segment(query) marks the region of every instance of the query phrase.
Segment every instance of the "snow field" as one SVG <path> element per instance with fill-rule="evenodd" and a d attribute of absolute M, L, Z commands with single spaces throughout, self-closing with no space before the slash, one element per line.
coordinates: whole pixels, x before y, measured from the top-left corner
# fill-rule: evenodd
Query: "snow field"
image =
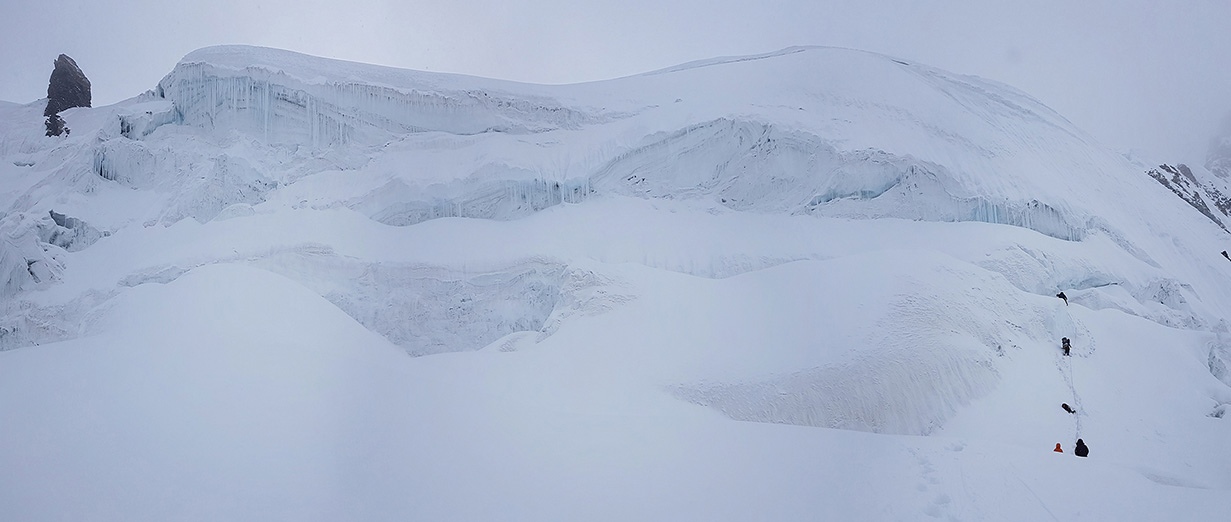
<path fill-rule="evenodd" d="M 575 341 L 572 337 L 604 332 L 595 325 L 619 311 L 574 320 L 527 352 L 485 351 L 410 358 L 302 286 L 269 272 L 226 264 L 197 268 L 170 283 L 135 286 L 106 310 L 108 332 L 95 337 L 2 354 L 3 396 L 19 399 L 0 403 L 6 426 L 0 457 L 5 465 L 6 513 L 25 520 L 52 513 L 65 518 L 304 519 L 431 517 L 446 520 L 524 516 L 539 519 L 713 518 L 803 520 L 819 517 L 898 519 L 946 518 L 1019 520 L 1173 516 L 1203 518 L 1225 511 L 1231 504 L 1220 491 L 1159 486 L 1116 462 L 1108 435 L 1091 449 L 1107 457 L 1082 461 L 1036 448 L 965 436 L 901 437 L 760 423 L 735 423 L 630 380 L 628 372 L 657 365 L 629 363 L 609 373 L 615 355 Z M 622 277 L 658 274 L 630 266 Z M 680 358 L 668 350 L 659 359 Z"/>

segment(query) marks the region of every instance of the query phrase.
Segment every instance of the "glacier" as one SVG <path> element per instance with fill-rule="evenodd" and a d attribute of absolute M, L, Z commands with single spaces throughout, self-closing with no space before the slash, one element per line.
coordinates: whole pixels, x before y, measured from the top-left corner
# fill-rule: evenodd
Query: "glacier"
<path fill-rule="evenodd" d="M 0 518 L 381 519 L 816 519 L 1076 519 L 1094 512 L 1117 519 L 1216 518 L 1228 513 L 1228 313 L 1231 309 L 1226 230 L 1151 176 L 1030 96 L 1010 86 L 862 51 L 817 47 L 700 61 L 629 77 L 574 85 L 539 85 L 365 65 L 249 46 L 220 46 L 190 52 L 152 89 L 115 105 L 63 112 L 71 135 L 43 138 L 40 102 L 0 105 L 0 398 L 0 469 Z M 1050 452 L 1081 437 L 1093 448 L 1088 463 Z M 1227 193 L 1214 160 L 1193 179 Z M 75 503 L 56 497 L 53 483 L 80 492 Z M 1059 338 L 1073 339 L 1073 357 L 1059 355 Z"/>

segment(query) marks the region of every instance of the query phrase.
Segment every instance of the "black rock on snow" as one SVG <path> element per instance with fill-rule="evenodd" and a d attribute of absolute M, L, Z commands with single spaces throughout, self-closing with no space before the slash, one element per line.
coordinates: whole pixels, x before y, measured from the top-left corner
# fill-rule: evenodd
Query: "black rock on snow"
<path fill-rule="evenodd" d="M 47 118 L 47 136 L 59 135 L 64 129 L 64 122 L 57 114 L 63 110 L 74 107 L 91 107 L 91 84 L 74 60 L 66 55 L 62 54 L 56 59 L 53 71 L 50 77 L 48 91 L 48 102 L 44 114 Z"/>

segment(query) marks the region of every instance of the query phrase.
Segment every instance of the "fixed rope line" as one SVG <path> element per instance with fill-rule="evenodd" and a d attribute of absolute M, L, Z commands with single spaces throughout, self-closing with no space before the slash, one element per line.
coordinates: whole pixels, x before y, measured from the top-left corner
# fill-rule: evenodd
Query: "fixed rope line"
<path fill-rule="evenodd" d="M 1080 397 L 1076 390 L 1073 375 L 1073 371 L 1071 347 L 1067 356 L 1063 351 L 1057 356 L 1062 358 L 1063 363 L 1058 362 L 1057 366 L 1071 393 L 1072 407 L 1072 412 L 1071 414 L 1074 418 L 1074 425 L 1075 433 L 1073 440 L 1081 439 L 1082 427 L 1081 417 L 1084 411 Z M 1066 337 L 1062 341 L 1069 341 Z M 1071 324 L 1071 316 L 1069 319 Z"/>
<path fill-rule="evenodd" d="M 1075 433 L 1074 440 L 1081 438 L 1081 428 L 1082 430 L 1081 418 L 1083 410 L 1080 397 L 1077 393 L 1073 377 L 1072 356 L 1067 356 L 1068 383 L 1072 394 L 1075 422 Z"/>

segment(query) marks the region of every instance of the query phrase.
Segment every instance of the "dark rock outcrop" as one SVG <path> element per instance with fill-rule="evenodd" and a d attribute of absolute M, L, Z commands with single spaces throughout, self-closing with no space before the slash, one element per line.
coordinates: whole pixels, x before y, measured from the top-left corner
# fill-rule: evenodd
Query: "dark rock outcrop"
<path fill-rule="evenodd" d="M 62 54 L 56 59 L 54 68 L 49 81 L 47 106 L 44 112 L 46 118 L 47 136 L 57 136 L 66 131 L 63 119 L 57 115 L 65 109 L 76 107 L 91 107 L 91 84 L 74 60 L 66 55 Z"/>
<path fill-rule="evenodd" d="M 46 136 L 58 136 L 65 133 L 72 133 L 66 126 L 66 122 L 57 114 L 47 117 L 45 124 L 46 126 Z"/>

